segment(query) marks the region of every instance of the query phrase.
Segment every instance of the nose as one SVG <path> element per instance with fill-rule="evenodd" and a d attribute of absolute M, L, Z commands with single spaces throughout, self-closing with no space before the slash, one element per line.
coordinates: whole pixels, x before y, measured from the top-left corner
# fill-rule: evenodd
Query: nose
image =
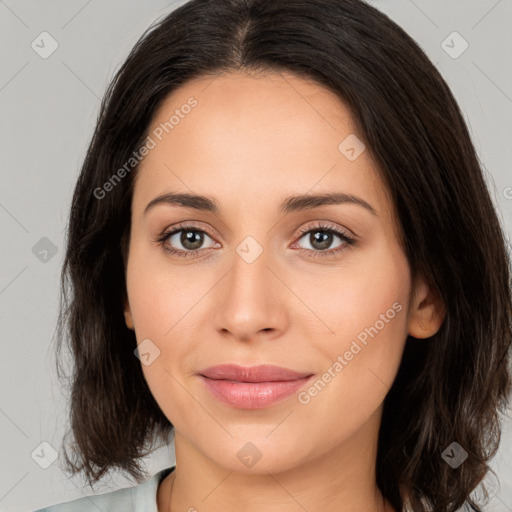
<path fill-rule="evenodd" d="M 219 285 L 215 299 L 215 328 L 225 337 L 230 337 L 242 341 L 248 341 L 263 337 L 266 339 L 278 337 L 287 327 L 286 303 L 290 299 L 286 297 L 286 288 L 277 276 L 267 251 L 264 250 L 253 262 L 243 254 L 235 253 L 232 267 Z"/>

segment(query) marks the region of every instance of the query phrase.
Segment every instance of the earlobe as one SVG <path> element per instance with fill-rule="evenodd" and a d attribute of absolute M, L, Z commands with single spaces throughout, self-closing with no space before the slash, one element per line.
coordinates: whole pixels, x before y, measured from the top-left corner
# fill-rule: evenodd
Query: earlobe
<path fill-rule="evenodd" d="M 409 335 L 415 338 L 421 339 L 428 338 L 437 333 L 441 326 L 445 315 L 445 309 L 442 299 L 432 286 L 429 286 L 422 278 L 413 295 L 413 301 L 409 318 Z"/>

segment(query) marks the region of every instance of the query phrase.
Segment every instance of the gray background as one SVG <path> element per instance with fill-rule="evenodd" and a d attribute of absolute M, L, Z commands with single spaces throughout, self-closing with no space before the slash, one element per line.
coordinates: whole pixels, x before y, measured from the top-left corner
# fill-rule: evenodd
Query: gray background
<path fill-rule="evenodd" d="M 0 388 L 0 511 L 21 512 L 90 494 L 90 488 L 81 489 L 83 479 L 69 480 L 55 462 L 43 470 L 38 453 L 52 453 L 44 441 L 58 451 L 66 420 L 66 405 L 56 377 L 50 344 L 57 316 L 59 274 L 63 256 L 64 230 L 74 184 L 96 121 L 100 100 L 108 83 L 142 32 L 156 19 L 183 3 L 154 0 L 140 2 L 0 0 L 1 66 L 0 70 L 1 152 L 0 220 L 2 232 L 0 295 L 2 330 Z M 372 0 L 372 4 L 386 13 L 407 31 L 429 55 L 447 81 L 462 109 L 486 173 L 492 195 L 509 237 L 512 226 L 512 143 L 511 136 L 512 88 L 511 54 L 512 44 L 512 0 L 453 1 L 399 0 L 382 1 Z M 506 422 L 500 450 L 492 464 L 501 482 L 500 488 L 494 480 L 487 480 L 495 495 L 486 511 L 512 511 L 512 422 Z M 152 474 L 174 462 L 174 448 L 164 447 L 145 462 Z M 120 475 L 115 475 L 101 487 L 102 492 L 129 485 L 129 481 Z M 47 31 L 59 46 L 47 59 L 39 54 L 52 48 L 49 36 L 39 36 Z M 470 46 L 460 55 L 463 41 L 451 34 L 457 31 Z M 39 43 L 38 54 L 30 45 Z"/>

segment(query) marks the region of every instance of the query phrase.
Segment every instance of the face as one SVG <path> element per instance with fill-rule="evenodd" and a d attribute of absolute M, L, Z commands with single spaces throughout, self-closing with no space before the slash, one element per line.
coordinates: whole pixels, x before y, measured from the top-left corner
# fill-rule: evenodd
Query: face
<path fill-rule="evenodd" d="M 408 332 L 414 335 L 417 303 L 411 304 L 412 281 L 408 263 L 395 234 L 393 207 L 367 150 L 360 145 L 349 110 L 332 92 L 290 74 L 253 75 L 235 73 L 193 80 L 171 94 L 156 113 L 149 131 L 151 148 L 138 169 L 133 198 L 129 252 L 126 273 L 128 299 L 125 315 L 133 322 L 138 343 L 143 345 L 147 360 L 141 365 L 152 394 L 180 436 L 194 451 L 228 469 L 241 472 L 283 471 L 346 446 L 378 418 L 382 403 L 397 373 Z M 208 367 L 231 363 L 247 367 L 270 363 L 311 377 L 279 384 L 245 384 L 207 379 L 199 374 Z M 203 195 L 209 200 L 187 205 L 161 200 L 149 203 L 166 194 Z M 336 201 L 308 203 L 315 195 L 340 194 Z M 242 461 L 244 452 L 261 457 L 253 469 Z M 305 196 L 303 202 L 288 199 L 295 196 Z M 210 200 L 217 210 L 206 208 Z"/>

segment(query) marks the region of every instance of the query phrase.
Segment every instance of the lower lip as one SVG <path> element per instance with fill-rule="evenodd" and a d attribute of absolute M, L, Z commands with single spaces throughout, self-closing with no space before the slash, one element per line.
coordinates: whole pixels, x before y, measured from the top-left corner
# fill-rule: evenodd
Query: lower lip
<path fill-rule="evenodd" d="M 205 377 L 201 375 L 201 378 L 210 392 L 216 397 L 225 403 L 235 408 L 248 409 L 258 409 L 266 407 L 297 392 L 302 387 L 313 377 L 311 376 L 295 380 L 285 381 L 261 382 L 253 383 L 224 380 L 216 380 Z"/>

